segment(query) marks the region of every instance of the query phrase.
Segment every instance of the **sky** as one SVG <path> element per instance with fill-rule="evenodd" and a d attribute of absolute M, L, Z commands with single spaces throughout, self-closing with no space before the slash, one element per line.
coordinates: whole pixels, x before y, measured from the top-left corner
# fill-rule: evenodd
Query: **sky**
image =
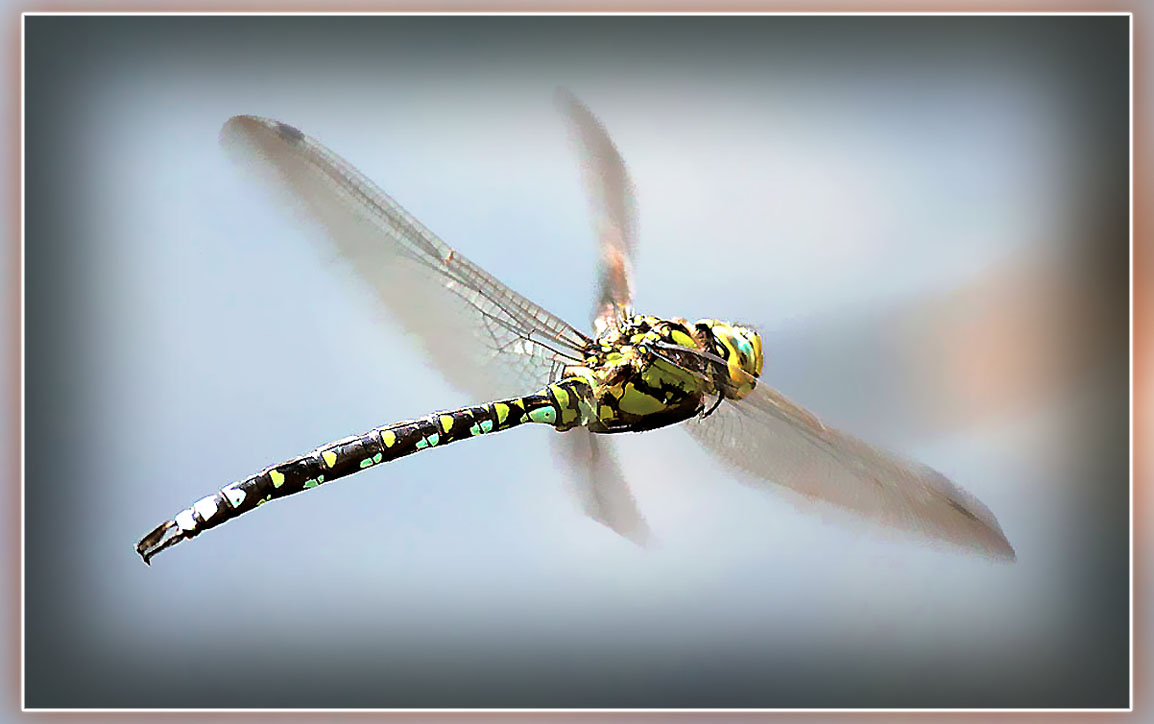
<path fill-rule="evenodd" d="M 88 18 L 30 18 L 27 27 L 27 258 L 26 703 L 32 707 L 689 706 L 1125 706 L 1127 702 L 1126 334 L 1126 18 Z M 248 514 L 142 565 L 131 547 L 148 529 L 222 485 L 351 433 L 477 401 L 450 386 L 318 234 L 226 157 L 217 140 L 222 123 L 239 112 L 270 116 L 303 129 L 357 166 L 449 244 L 540 305 L 584 328 L 595 290 L 596 246 L 574 152 L 552 97 L 566 86 L 600 117 L 629 165 L 639 209 L 637 309 L 661 316 L 726 318 L 758 326 L 766 340 L 765 380 L 834 425 L 934 466 L 992 508 L 1019 557 L 1006 565 L 856 522 L 829 510 L 799 510 L 788 497 L 744 486 L 674 427 L 612 441 L 658 543 L 643 550 L 581 515 L 550 452 L 550 430 L 535 426 L 404 459 Z"/>

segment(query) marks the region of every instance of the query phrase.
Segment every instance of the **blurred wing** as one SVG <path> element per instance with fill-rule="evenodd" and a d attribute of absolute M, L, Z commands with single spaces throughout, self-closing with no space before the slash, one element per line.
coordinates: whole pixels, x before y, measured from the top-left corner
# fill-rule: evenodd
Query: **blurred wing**
<path fill-rule="evenodd" d="M 632 314 L 631 268 L 635 245 L 635 204 L 632 185 L 622 157 L 603 126 L 587 107 L 566 90 L 560 89 L 557 93 L 558 104 L 569 119 L 573 135 L 580 152 L 583 182 L 591 207 L 601 252 L 598 299 L 593 314 L 593 328 L 597 334 Z"/>
<path fill-rule="evenodd" d="M 1110 306 L 1103 306 L 1091 260 L 1062 252 L 1059 244 L 1053 252 L 1024 251 L 997 262 L 955 288 L 940 289 L 878 306 L 860 305 L 824 319 L 807 319 L 804 324 L 774 330 L 774 381 L 839 418 L 848 428 L 923 440 L 996 422 L 1011 415 L 1029 413 L 1071 394 L 1109 364 L 1114 349 L 1109 340 L 1127 320 L 1112 315 Z M 869 387 L 838 373 L 843 359 L 853 359 L 856 368 L 870 377 Z M 1112 339 L 1125 338 L 1124 330 Z M 884 408 L 875 403 L 884 398 Z"/>
<path fill-rule="evenodd" d="M 651 532 L 639 509 L 626 481 L 613 455 L 609 441 L 600 439 L 585 428 L 576 428 L 553 438 L 554 451 L 564 467 L 571 471 L 574 492 L 587 515 L 642 547 L 652 540 Z"/>
<path fill-rule="evenodd" d="M 220 138 L 226 149 L 266 177 L 271 176 L 306 217 L 320 221 L 340 253 L 371 286 L 397 320 L 421 341 L 432 362 L 453 384 L 481 398 L 522 394 L 556 379 L 563 365 L 581 359 L 580 350 L 591 341 L 585 335 L 506 286 L 436 237 L 364 175 L 320 143 L 291 126 L 256 116 L 235 116 L 225 124 Z"/>
<path fill-rule="evenodd" d="M 632 185 L 622 157 L 602 124 L 591 111 L 567 90 L 558 89 L 556 102 L 570 122 L 571 134 L 579 153 L 583 185 L 589 201 L 599 245 L 598 294 L 592 314 L 593 331 L 598 335 L 632 314 L 631 266 L 635 243 L 635 203 Z M 602 441 L 585 430 L 575 430 L 555 442 L 554 451 L 571 472 L 574 491 L 588 515 L 639 545 L 645 545 L 650 538 L 650 531 L 610 450 L 608 441 Z"/>
<path fill-rule="evenodd" d="M 893 527 L 915 531 L 993 556 L 1013 560 L 1016 556 L 993 514 L 982 503 L 931 468 L 871 446 L 851 436 L 823 425 L 817 418 L 761 382 L 750 395 L 737 402 L 726 401 L 712 415 L 689 423 L 688 431 L 725 464 L 746 474 L 755 485 L 775 484 L 789 488 L 808 498 L 828 502 Z"/>

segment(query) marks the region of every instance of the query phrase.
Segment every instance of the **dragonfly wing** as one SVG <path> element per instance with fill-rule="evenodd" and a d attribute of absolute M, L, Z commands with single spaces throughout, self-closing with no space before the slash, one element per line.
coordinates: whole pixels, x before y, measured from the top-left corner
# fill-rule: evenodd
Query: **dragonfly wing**
<path fill-rule="evenodd" d="M 599 268 L 599 294 L 593 314 L 594 330 L 598 333 L 631 315 L 632 303 L 631 268 L 635 245 L 636 228 L 633 186 L 622 158 L 602 124 L 590 110 L 565 89 L 559 89 L 557 95 L 558 104 L 569 119 L 573 135 L 580 152 L 583 183 L 590 203 L 601 252 Z"/>
<path fill-rule="evenodd" d="M 651 531 L 640 511 L 623 474 L 608 444 L 584 428 L 577 428 L 554 438 L 554 451 L 565 467 L 571 471 L 573 489 L 586 514 L 638 545 L 645 546 L 652 540 Z"/>
<path fill-rule="evenodd" d="M 583 185 L 589 201 L 599 245 L 598 294 L 592 314 L 593 329 L 599 334 L 632 314 L 631 270 L 636 231 L 633 187 L 622 157 L 601 122 L 589 109 L 567 90 L 558 89 L 556 102 L 569 121 L 572 136 L 579 153 Z M 554 449 L 572 472 L 575 492 L 588 515 L 639 545 L 645 545 L 651 538 L 651 533 L 611 452 L 611 446 L 586 430 L 573 430 L 555 443 Z"/>
<path fill-rule="evenodd" d="M 761 382 L 748 397 L 736 402 L 725 401 L 711 416 L 691 422 L 686 429 L 725 464 L 742 472 L 754 485 L 776 485 L 790 488 L 808 499 L 828 502 L 897 528 L 915 531 L 993 556 L 1013 560 L 1016 556 L 994 515 L 986 506 L 938 472 L 926 466 L 869 445 L 847 434 L 825 426 L 816 417 Z"/>
<path fill-rule="evenodd" d="M 483 398 L 521 394 L 555 379 L 563 365 L 580 359 L 587 336 L 509 288 L 436 237 L 375 184 L 332 151 L 295 128 L 267 118 L 237 115 L 226 123 L 220 136 L 227 150 L 283 191 L 305 218 L 320 222 L 340 253 L 370 285 L 398 322 L 421 341 L 432 363 L 456 386 Z"/>

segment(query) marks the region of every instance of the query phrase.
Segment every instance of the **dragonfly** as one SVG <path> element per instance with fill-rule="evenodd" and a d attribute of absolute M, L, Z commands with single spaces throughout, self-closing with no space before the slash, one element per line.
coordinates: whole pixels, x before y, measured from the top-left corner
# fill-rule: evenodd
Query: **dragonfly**
<path fill-rule="evenodd" d="M 585 514 L 635 543 L 647 545 L 654 537 L 607 442 L 611 434 L 646 431 L 681 423 L 722 468 L 757 486 L 789 490 L 806 500 L 841 508 L 874 522 L 995 559 L 1014 560 L 1015 552 L 988 507 L 934 469 L 834 429 L 763 382 L 763 338 L 753 327 L 715 319 L 663 318 L 634 312 L 631 274 L 637 234 L 634 188 L 621 155 L 600 120 L 571 93 L 561 90 L 557 98 L 581 158 L 583 184 L 592 209 L 599 246 L 598 289 L 587 334 L 510 288 L 437 237 L 362 173 L 318 141 L 285 122 L 249 115 L 234 116 L 222 127 L 222 144 L 294 202 L 305 218 L 318 224 L 397 322 L 415 337 L 447 380 L 487 401 L 386 425 L 327 444 L 228 485 L 190 505 L 143 537 L 134 547 L 146 563 L 163 550 L 273 501 L 423 451 L 533 423 L 554 427 L 556 452 L 570 471 Z"/>

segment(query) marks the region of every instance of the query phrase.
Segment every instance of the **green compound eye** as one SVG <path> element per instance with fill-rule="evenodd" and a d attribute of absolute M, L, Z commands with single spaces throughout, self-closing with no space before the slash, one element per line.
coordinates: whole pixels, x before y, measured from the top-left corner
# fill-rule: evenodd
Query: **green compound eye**
<path fill-rule="evenodd" d="M 736 343 L 740 352 L 745 359 L 749 359 L 753 357 L 753 352 L 752 347 L 749 342 L 744 336 L 739 334 L 740 335 L 736 335 Z"/>

